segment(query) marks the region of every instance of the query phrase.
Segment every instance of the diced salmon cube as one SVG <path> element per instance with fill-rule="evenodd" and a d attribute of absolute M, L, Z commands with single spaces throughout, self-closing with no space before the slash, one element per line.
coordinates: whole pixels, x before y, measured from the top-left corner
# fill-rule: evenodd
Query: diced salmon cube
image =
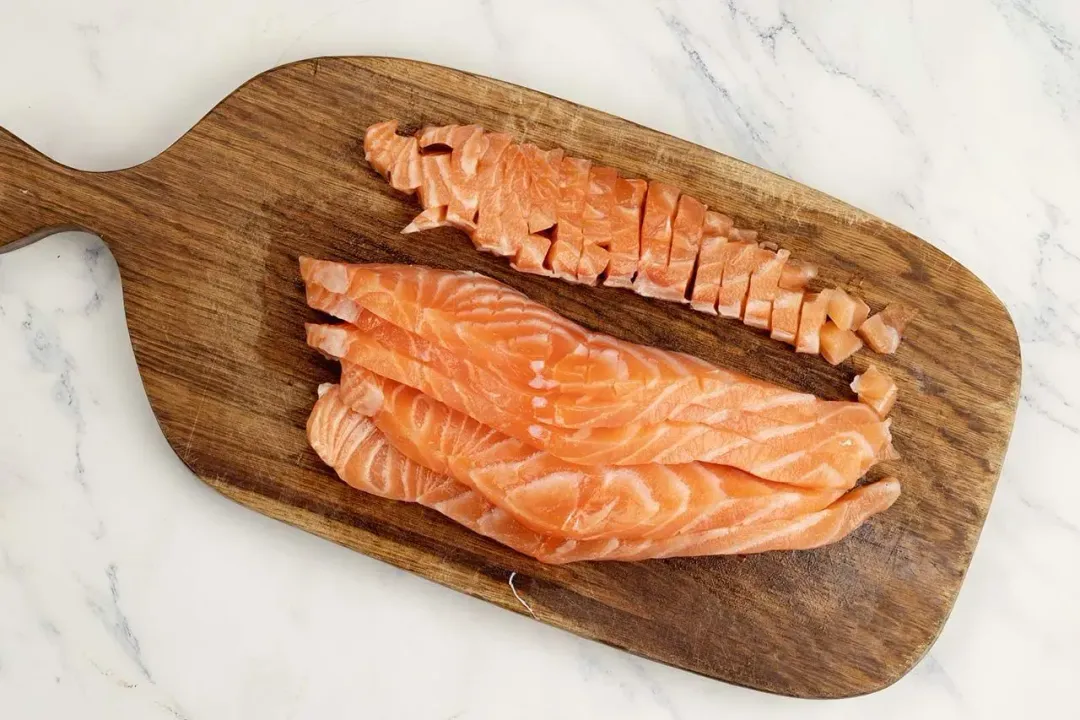
<path fill-rule="evenodd" d="M 841 288 L 835 288 L 832 293 L 829 304 L 828 311 L 828 316 L 837 327 L 842 330 L 852 330 L 857 306 L 855 299 Z"/>
<path fill-rule="evenodd" d="M 790 290 L 780 289 L 773 301 L 772 308 L 770 337 L 794 345 L 796 341 L 801 311 L 805 294 L 800 290 Z"/>
<path fill-rule="evenodd" d="M 863 347 L 863 342 L 854 332 L 840 328 L 830 320 L 823 325 L 820 331 L 820 353 L 831 365 L 838 365 Z"/>
<path fill-rule="evenodd" d="M 893 380 L 871 363 L 865 372 L 855 377 L 850 386 L 853 391 L 857 393 L 859 401 L 870 406 L 881 418 L 885 418 L 891 410 L 897 397 L 897 386 Z"/>
<path fill-rule="evenodd" d="M 852 324 L 851 329 L 857 331 L 859 327 L 863 324 L 869 315 L 870 309 L 866 302 L 859 298 L 852 296 L 855 303 L 855 308 L 852 319 Z"/>
<path fill-rule="evenodd" d="M 778 285 L 781 289 L 792 290 L 805 290 L 811 280 L 817 276 L 818 269 L 815 265 L 801 261 L 789 259 L 784 265 Z"/>
<path fill-rule="evenodd" d="M 897 350 L 903 332 L 907 325 L 915 316 L 916 312 L 903 306 L 893 304 L 888 306 L 881 312 L 868 318 L 859 328 L 858 333 L 868 346 L 876 352 L 884 354 L 892 354 Z"/>
<path fill-rule="evenodd" d="M 832 290 L 823 290 L 819 293 L 807 295 L 803 303 L 796 340 L 796 351 L 800 353 L 818 354 L 820 350 L 820 331 L 826 320 L 828 306 Z"/>

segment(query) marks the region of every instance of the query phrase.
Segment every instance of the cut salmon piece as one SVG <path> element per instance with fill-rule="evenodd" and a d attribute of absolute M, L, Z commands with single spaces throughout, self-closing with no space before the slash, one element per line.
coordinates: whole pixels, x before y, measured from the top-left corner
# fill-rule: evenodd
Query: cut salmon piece
<path fill-rule="evenodd" d="M 351 410 L 340 397 L 338 386 L 320 386 L 320 394 L 307 423 L 307 439 L 319 457 L 346 483 L 359 490 L 393 500 L 415 502 L 435 510 L 475 532 L 548 564 L 590 560 L 641 560 L 653 558 L 716 554 L 733 554 L 785 549 L 807 549 L 839 540 L 873 514 L 885 510 L 899 495 L 899 484 L 891 478 L 850 492 L 818 512 L 770 520 L 765 518 L 728 527 L 683 532 L 665 539 L 608 539 L 584 541 L 537 533 L 466 485 L 445 474 L 436 473 L 398 452 L 368 418 Z"/>
<path fill-rule="evenodd" d="M 828 310 L 828 317 L 842 330 L 856 330 L 866 319 L 869 312 L 869 307 L 864 301 L 849 294 L 842 289 L 836 287 L 831 293 Z"/>
<path fill-rule="evenodd" d="M 504 170 L 506 166 L 504 156 L 510 151 L 511 139 L 508 134 L 489 134 L 487 146 L 478 163 L 476 184 L 477 202 L 477 213 L 476 226 L 470 236 L 476 249 L 491 253 L 497 246 L 501 228 Z"/>
<path fill-rule="evenodd" d="M 830 320 L 823 325 L 820 331 L 820 354 L 828 362 L 833 365 L 838 365 L 863 347 L 863 342 L 852 330 L 844 330 L 840 328 Z"/>
<path fill-rule="evenodd" d="M 449 179 L 451 163 L 451 156 L 447 153 L 435 155 L 425 155 L 421 157 L 422 181 L 418 189 L 418 196 L 422 207 L 429 209 L 448 206 L 453 198 L 449 185 Z"/>
<path fill-rule="evenodd" d="M 436 146 L 444 146 L 450 149 L 447 186 L 450 195 L 446 215 L 447 223 L 471 234 L 475 229 L 475 220 L 479 204 L 478 176 L 480 159 L 487 150 L 489 140 L 483 129 L 476 125 L 460 126 L 428 127 L 422 130 L 419 136 L 419 146 L 424 149 L 430 149 Z"/>
<path fill-rule="evenodd" d="M 916 312 L 900 305 L 894 304 L 888 306 L 881 312 L 868 318 L 859 328 L 859 335 L 871 349 L 878 353 L 887 354 L 895 353 L 899 345 L 902 334 L 906 327 L 915 316 Z"/>
<path fill-rule="evenodd" d="M 669 258 L 662 264 L 658 262 L 647 264 L 638 274 L 634 289 L 641 295 L 679 302 L 687 302 L 687 289 L 693 276 L 703 235 L 706 206 L 690 196 L 683 195 L 678 198 L 672 229 Z"/>
<path fill-rule="evenodd" d="M 345 265 L 305 259 L 300 262 L 310 304 L 356 324 L 361 308 L 426 342 L 428 347 L 414 347 L 412 338 L 394 342 L 415 360 L 434 363 L 441 350 L 498 378 L 498 383 L 478 382 L 460 362 L 447 360 L 439 371 L 459 385 L 493 393 L 495 407 L 531 407 L 531 417 L 540 423 L 567 428 L 610 428 L 596 434 L 555 434 L 554 442 L 570 437 L 571 444 L 555 451 L 576 462 L 601 462 L 609 464 L 700 459 L 736 465 L 767 479 L 806 484 L 825 482 L 852 483 L 872 464 L 889 453 L 889 429 L 866 407 L 858 403 L 830 403 L 712 366 L 693 357 L 624 342 L 608 336 L 591 333 L 496 282 L 471 273 L 453 273 L 412 266 Z M 312 342 L 326 353 L 363 363 L 372 361 L 349 355 L 349 331 L 339 329 L 337 339 Z M 495 411 L 461 408 L 481 418 Z M 387 331 L 371 329 L 365 336 L 386 337 Z M 690 424 L 675 427 L 664 424 L 673 419 Z M 508 391 L 521 399 L 510 405 Z M 389 361 L 405 366 L 408 357 Z M 382 366 L 372 366 L 379 372 L 393 374 Z M 516 418 L 530 417 L 517 409 Z M 812 453 L 795 452 L 813 446 Z M 624 389 L 613 393 L 613 383 Z"/>
<path fill-rule="evenodd" d="M 758 231 L 736 228 L 734 227 L 729 230 L 728 235 L 729 239 L 733 241 L 754 244 L 758 243 L 759 234 Z"/>
<path fill-rule="evenodd" d="M 733 226 L 733 220 L 724 214 L 706 209 L 703 224 L 701 246 L 699 252 L 696 271 L 692 279 L 691 308 L 710 314 L 717 314 L 716 305 L 726 259 L 723 254 L 723 248 L 727 243 L 727 234 Z"/>
<path fill-rule="evenodd" d="M 402 230 L 402 234 L 409 234 L 432 229 L 449 225 L 447 218 L 447 208 L 443 206 L 427 208 L 418 215 Z"/>
<path fill-rule="evenodd" d="M 783 267 L 790 256 L 789 251 L 781 249 L 776 252 L 756 269 L 751 276 L 743 319 L 744 323 L 749 326 L 761 329 L 769 329 L 772 315 L 772 305 L 779 289 L 778 284 Z"/>
<path fill-rule="evenodd" d="M 502 433 L 418 391 L 352 365 L 343 368 L 341 397 L 354 410 L 368 415 L 396 449 L 409 458 L 437 472 L 446 473 L 474 489 L 536 531 L 578 539 L 610 538 L 661 538 L 692 529 L 699 531 L 763 518 L 761 514 L 788 517 L 823 509 L 845 492 L 843 488 L 807 489 L 765 482 L 733 467 L 705 463 L 651 464 L 619 467 L 570 463 Z"/>
<path fill-rule="evenodd" d="M 869 405 L 881 418 L 885 418 L 891 410 L 897 397 L 897 387 L 893 379 L 873 365 L 869 364 L 867 370 L 855 377 L 850 386 L 853 392 L 857 393 L 859 401 Z"/>
<path fill-rule="evenodd" d="M 411 194 L 420 187 L 422 180 L 422 173 L 418 143 L 415 137 L 400 136 L 396 134 L 397 122 L 392 120 L 390 124 L 381 123 L 373 127 L 365 137 L 365 155 L 373 167 L 397 190 Z"/>
<path fill-rule="evenodd" d="M 612 427 L 567 428 L 545 422 L 543 414 L 545 396 L 521 392 L 487 372 L 395 327 L 388 327 L 368 312 L 359 313 L 356 327 L 311 324 L 307 326 L 308 344 L 351 367 L 361 368 L 415 389 L 514 438 L 547 451 L 565 461 L 582 465 L 634 465 L 654 463 L 677 464 L 699 460 L 725 464 L 754 473 L 767 480 L 806 487 L 848 487 L 877 460 L 889 457 L 887 430 L 870 410 L 860 403 L 827 403 L 817 417 L 787 420 L 750 413 L 734 413 L 713 423 L 667 421 L 654 424 L 635 422 Z M 844 440 L 855 432 L 864 442 Z M 350 384 L 346 373 L 342 382 Z"/>
<path fill-rule="evenodd" d="M 557 221 L 557 208 L 558 204 L 560 168 L 564 153 L 560 148 L 545 152 L 529 144 L 527 155 L 530 172 L 529 197 L 530 207 L 528 227 L 530 233 L 537 233 L 554 227 Z"/>
<path fill-rule="evenodd" d="M 771 328 L 770 336 L 774 339 L 790 344 L 795 345 L 798 332 L 800 317 L 805 295 L 803 291 L 780 289 L 772 303 Z"/>
<path fill-rule="evenodd" d="M 679 189 L 660 181 L 649 181 L 641 227 L 641 252 L 633 287 L 636 292 L 646 295 L 656 291 L 650 272 L 654 276 L 662 271 L 667 266 L 670 254 L 677 204 L 680 193 Z"/>
<path fill-rule="evenodd" d="M 790 290 L 805 290 L 813 279 L 817 276 L 818 268 L 813 264 L 789 258 L 783 267 L 778 285 L 781 289 Z"/>
<path fill-rule="evenodd" d="M 616 180 L 612 227 L 612 237 L 609 250 L 610 256 L 603 283 L 608 286 L 631 287 L 637 268 L 640 252 L 640 234 L 642 215 L 648 184 L 643 180 L 620 178 Z"/>
<path fill-rule="evenodd" d="M 710 314 L 717 315 L 716 307 L 723 273 L 723 268 L 726 261 L 723 250 L 727 243 L 727 238 L 720 236 L 711 236 L 703 239 L 698 261 L 698 267 L 694 282 L 691 300 L 691 307 L 696 310 Z"/>
<path fill-rule="evenodd" d="M 820 332 L 827 319 L 827 312 L 832 290 L 822 290 L 820 293 L 806 295 L 800 315 L 799 327 L 796 339 L 796 352 L 803 353 L 816 354 L 820 353 Z"/>
<path fill-rule="evenodd" d="M 547 265 L 556 277 L 572 282 L 577 282 L 577 270 L 583 249 L 583 218 L 588 189 L 591 162 L 565 156 L 560 163 L 559 196 L 557 207 L 557 222 Z"/>
<path fill-rule="evenodd" d="M 595 285 L 600 275 L 606 271 L 610 255 L 609 251 L 613 228 L 616 193 L 617 171 L 611 168 L 594 166 L 590 169 L 588 190 L 583 216 L 582 235 L 583 247 L 577 270 L 577 279 L 579 283 Z"/>
<path fill-rule="evenodd" d="M 760 267 L 774 258 L 775 254 L 754 244 L 733 242 L 728 245 L 739 247 L 739 251 L 732 254 L 728 263 L 725 267 L 721 286 L 719 290 L 717 308 L 720 316 L 730 318 L 740 318 L 744 316 L 751 275 Z"/>

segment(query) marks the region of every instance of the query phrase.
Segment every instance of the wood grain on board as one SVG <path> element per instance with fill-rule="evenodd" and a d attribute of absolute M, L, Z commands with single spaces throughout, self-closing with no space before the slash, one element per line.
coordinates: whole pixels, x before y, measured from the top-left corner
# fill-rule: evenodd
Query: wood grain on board
<path fill-rule="evenodd" d="M 828 196 L 715 152 L 537 92 L 437 66 L 386 58 L 323 58 L 277 68 L 243 85 L 165 152 L 146 163 L 112 173 L 85 173 L 57 165 L 0 130 L 0 244 L 73 226 L 102 236 L 119 264 L 129 333 L 146 391 L 166 438 L 185 463 L 205 482 L 244 505 L 461 591 L 524 614 L 506 581 L 516 571 L 515 586 L 541 621 L 697 673 L 768 691 L 798 696 L 837 697 L 874 691 L 901 677 L 924 654 L 950 612 L 985 518 L 1013 423 L 1021 371 L 1015 330 L 1003 305 L 970 271 L 920 239 Z M 854 289 L 876 309 L 895 299 L 922 311 L 896 356 L 873 357 L 897 379 L 902 395 L 892 416 L 896 445 L 904 460 L 887 464 L 904 485 L 899 502 L 844 541 L 821 550 L 748 556 L 546 566 L 488 541 L 419 506 L 385 501 L 345 487 L 307 446 L 303 429 L 319 383 L 337 378 L 337 367 L 305 346 L 303 323 L 319 316 L 305 306 L 296 258 L 302 254 L 334 260 L 415 263 L 487 273 L 592 329 L 680 351 L 827 398 L 849 398 L 848 382 L 870 353 L 834 368 L 741 325 L 619 289 L 583 287 L 513 272 L 502 259 L 478 253 L 463 234 L 447 229 L 405 236 L 398 232 L 419 210 L 414 200 L 397 194 L 363 162 L 362 132 L 370 124 L 391 117 L 414 129 L 426 124 L 476 123 L 614 167 L 623 174 L 671 182 L 822 269 L 821 280 Z"/>

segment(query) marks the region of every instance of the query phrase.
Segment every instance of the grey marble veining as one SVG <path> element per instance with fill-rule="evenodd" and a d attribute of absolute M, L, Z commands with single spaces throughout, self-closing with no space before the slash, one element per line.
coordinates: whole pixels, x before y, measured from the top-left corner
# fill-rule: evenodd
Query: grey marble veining
<path fill-rule="evenodd" d="M 1022 400 L 1005 468 L 965 585 L 940 640 L 911 674 L 881 693 L 842 702 L 806 703 L 736 688 L 651 663 L 517 617 L 255 515 L 221 498 L 192 477 L 163 441 L 143 393 L 124 326 L 119 276 L 111 256 L 95 237 L 68 233 L 0 257 L 0 717 L 204 718 L 237 717 L 570 718 L 823 717 L 1070 717 L 1080 665 L 1080 484 L 1074 457 L 1080 436 L 1080 8 L 1070 0 L 888 0 L 884 2 L 615 2 L 388 2 L 195 0 L 185 3 L 43 0 L 5 6 L 0 31 L 0 124 L 64 163 L 95 170 L 121 167 L 155 156 L 239 83 L 276 64 L 319 54 L 390 54 L 437 62 L 528 85 L 703 144 L 819 188 L 917 233 L 975 271 L 1004 300 L 1016 323 L 1023 350 Z"/>

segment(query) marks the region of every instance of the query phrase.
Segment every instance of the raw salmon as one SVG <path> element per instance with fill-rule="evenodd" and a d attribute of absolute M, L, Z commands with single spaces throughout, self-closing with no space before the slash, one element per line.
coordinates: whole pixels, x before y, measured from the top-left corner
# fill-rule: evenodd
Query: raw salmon
<path fill-rule="evenodd" d="M 772 333 L 773 301 L 783 291 L 807 293 L 818 267 L 791 257 L 772 240 L 759 241 L 758 231 L 735 227 L 731 219 L 667 183 L 621 178 L 615 169 L 593 165 L 589 160 L 567 157 L 561 149 L 545 151 L 530 143 L 515 144 L 507 134 L 488 133 L 476 125 L 424 128 L 417 139 L 398 135 L 396 120 L 372 125 L 365 134 L 365 157 L 397 190 L 418 194 L 425 211 L 404 229 L 404 233 L 448 225 L 467 231 L 478 249 L 508 258 L 514 269 L 579 283 L 631 287 L 641 295 L 690 304 L 694 310 L 740 320 L 752 327 L 769 330 L 772 337 L 790 343 L 791 329 L 785 326 Z M 827 315 L 840 330 L 858 330 L 870 311 L 865 301 L 835 289 Z M 872 321 L 864 336 L 868 345 L 886 348 L 899 341 L 899 331 L 883 317 Z M 815 305 L 810 311 L 805 333 L 797 330 L 794 344 L 799 352 L 817 353 L 820 326 Z M 792 308 L 787 306 L 779 319 L 790 322 Z"/>
<path fill-rule="evenodd" d="M 642 180 L 620 178 L 616 180 L 615 204 L 612 220 L 612 234 L 608 267 L 603 281 L 606 286 L 631 287 L 637 268 L 640 251 L 640 235 L 641 219 L 648 184 Z"/>
<path fill-rule="evenodd" d="M 867 404 L 871 407 L 883 418 L 887 416 L 894 405 L 897 395 L 897 386 L 892 379 L 874 365 L 870 364 L 865 372 L 855 377 L 850 386 L 852 390 L 857 393 L 859 401 Z"/>
<path fill-rule="evenodd" d="M 763 481 L 735 468 L 707 463 L 653 464 L 627 466 L 581 465 L 567 462 L 500 432 L 412 388 L 348 364 L 342 370 L 341 398 L 353 409 L 367 415 L 401 453 L 436 472 L 448 474 L 471 487 L 535 531 L 578 539 L 663 537 L 693 530 L 699 531 L 746 522 L 792 517 L 824 508 L 844 493 L 846 488 L 806 489 Z"/>
<path fill-rule="evenodd" d="M 691 298 L 691 305 L 694 309 L 711 314 L 717 314 L 716 306 L 726 258 L 722 249 L 728 243 L 727 234 L 733 226 L 732 220 L 723 214 L 707 209 L 703 225 L 701 247 L 699 252 L 697 269 L 694 275 Z"/>
<path fill-rule="evenodd" d="M 518 440 L 550 452 L 555 457 L 577 464 L 635 465 L 650 463 L 683 463 L 700 460 L 730 465 L 753 473 L 765 479 L 799 486 L 848 487 L 879 458 L 891 456 L 886 439 L 875 453 L 865 440 L 888 430 L 860 403 L 833 403 L 831 413 L 816 420 L 794 425 L 750 414 L 734 415 L 715 425 L 694 422 L 630 423 L 615 427 L 567 428 L 547 423 L 537 416 L 537 396 L 514 391 L 489 373 L 443 351 L 433 349 L 422 340 L 367 313 L 360 314 L 358 327 L 308 325 L 308 343 L 326 354 L 415 389 L 465 415 L 471 416 Z M 852 425 L 851 418 L 874 419 L 866 425 Z"/>
<path fill-rule="evenodd" d="M 751 276 L 743 319 L 745 324 L 760 329 L 770 329 L 773 302 L 779 290 L 779 280 L 781 276 L 783 267 L 790 256 L 789 252 L 785 250 L 779 250 L 771 255 L 768 259 L 756 268 Z"/>
<path fill-rule="evenodd" d="M 834 366 L 845 360 L 863 347 L 863 341 L 853 331 L 841 329 L 832 320 L 828 320 L 822 327 L 820 333 L 820 353 L 825 360 Z"/>
<path fill-rule="evenodd" d="M 313 306 L 324 303 L 312 295 L 313 286 L 348 299 L 353 309 L 337 316 L 354 322 L 359 307 L 496 376 L 532 403 L 532 418 L 538 422 L 565 427 L 611 428 L 600 447 L 605 454 L 590 461 L 612 463 L 706 460 L 736 465 L 768 479 L 799 484 L 851 484 L 877 459 L 890 455 L 888 427 L 860 403 L 830 403 L 718 368 L 693 357 L 628 343 L 588 331 L 503 285 L 482 276 L 411 266 L 349 265 L 302 259 L 302 270 Z M 323 350 L 341 357 L 346 353 L 345 334 Z M 694 425 L 670 425 L 673 420 Z"/>
<path fill-rule="evenodd" d="M 878 353 L 888 354 L 895 353 L 899 345 L 902 334 L 907 325 L 914 317 L 916 313 L 908 308 L 896 304 L 888 306 L 881 312 L 868 318 L 859 328 L 859 335 L 871 349 Z"/>
<path fill-rule="evenodd" d="M 771 338 L 795 345 L 800 321 L 801 312 L 804 302 L 804 292 L 799 290 L 778 289 L 776 296 L 772 303 L 771 326 Z"/>
<path fill-rule="evenodd" d="M 582 237 L 583 247 L 577 270 L 577 279 L 579 283 L 595 285 L 601 275 L 608 267 L 610 255 L 609 249 L 612 238 L 616 192 L 617 172 L 611 168 L 594 166 L 590 169 L 588 190 L 582 224 Z"/>
<path fill-rule="evenodd" d="M 871 516 L 888 508 L 899 494 L 899 484 L 891 479 L 856 489 L 822 510 L 785 519 L 768 520 L 693 532 L 660 539 L 633 539 L 573 540 L 535 532 L 467 486 L 444 474 L 436 473 L 410 460 L 395 449 L 367 417 L 350 410 L 340 397 L 337 386 L 324 386 L 306 425 L 309 442 L 322 460 L 334 469 L 342 480 L 357 489 L 386 498 L 418 503 L 431 508 L 475 532 L 543 562 L 558 563 L 592 560 L 615 560 L 630 561 L 664 557 L 761 552 L 771 550 L 807 549 L 838 541 Z"/>

